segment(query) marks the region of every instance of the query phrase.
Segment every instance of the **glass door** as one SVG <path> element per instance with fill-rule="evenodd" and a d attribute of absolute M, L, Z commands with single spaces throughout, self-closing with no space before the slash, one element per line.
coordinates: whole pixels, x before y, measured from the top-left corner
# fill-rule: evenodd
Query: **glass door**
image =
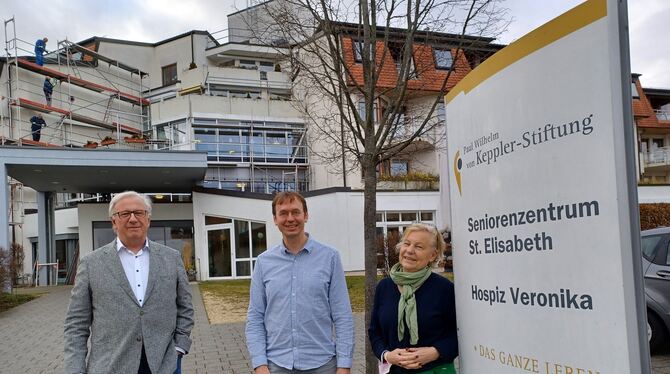
<path fill-rule="evenodd" d="M 209 277 L 233 277 L 233 257 L 232 248 L 235 248 L 235 239 L 232 234 L 233 224 L 224 224 L 220 225 L 207 226 L 207 241 L 209 269 Z"/>

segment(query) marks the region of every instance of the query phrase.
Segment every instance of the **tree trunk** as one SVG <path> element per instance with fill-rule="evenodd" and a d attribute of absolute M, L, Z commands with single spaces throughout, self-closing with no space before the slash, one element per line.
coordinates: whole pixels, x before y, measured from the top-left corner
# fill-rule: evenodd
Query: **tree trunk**
<path fill-rule="evenodd" d="M 374 157 L 365 157 L 363 163 L 362 167 L 364 171 L 364 236 L 365 248 L 365 329 L 366 333 L 371 320 L 371 314 L 373 307 L 374 297 L 377 281 L 377 256 L 376 233 L 376 163 Z M 366 362 L 366 374 L 377 374 L 377 359 L 371 349 L 369 341 L 366 334 L 365 342 Z"/>

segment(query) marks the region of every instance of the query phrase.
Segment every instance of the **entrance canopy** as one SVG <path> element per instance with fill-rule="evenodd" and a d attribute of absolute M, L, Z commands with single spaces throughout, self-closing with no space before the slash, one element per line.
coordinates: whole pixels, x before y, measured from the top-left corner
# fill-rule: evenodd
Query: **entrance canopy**
<path fill-rule="evenodd" d="M 0 249 L 9 247 L 9 200 L 10 190 L 6 177 L 11 177 L 38 192 L 38 219 L 41 229 L 45 230 L 46 215 L 50 213 L 44 211 L 43 196 L 47 193 L 112 193 L 130 190 L 147 193 L 191 192 L 196 183 L 204 179 L 207 167 L 206 153 L 189 151 L 151 151 L 84 149 L 61 149 L 0 146 L 0 213 Z M 46 231 L 39 238 L 45 244 L 48 240 Z"/>
<path fill-rule="evenodd" d="M 97 193 L 108 193 L 135 190 L 139 192 L 191 192 L 196 182 L 203 180 L 207 168 L 206 153 L 187 151 L 151 151 L 68 149 L 52 149 L 0 146 L 0 161 L 6 168 L 7 175 L 40 192 Z"/>

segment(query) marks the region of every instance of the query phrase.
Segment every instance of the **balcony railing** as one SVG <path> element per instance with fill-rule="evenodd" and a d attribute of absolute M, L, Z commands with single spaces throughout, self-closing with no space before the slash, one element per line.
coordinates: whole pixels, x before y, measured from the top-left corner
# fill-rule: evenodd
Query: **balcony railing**
<path fill-rule="evenodd" d="M 666 121 L 670 121 L 670 111 L 666 110 L 654 110 L 655 113 L 658 120 Z"/>
<path fill-rule="evenodd" d="M 408 139 L 418 131 L 423 121 L 421 118 L 405 117 L 398 121 L 400 124 L 397 128 L 391 139 L 397 142 Z M 429 123 L 424 128 L 424 133 L 416 139 L 425 140 L 434 144 L 438 139 L 438 129 L 439 125 L 433 125 Z M 429 127 L 433 126 L 433 128 Z"/>
<path fill-rule="evenodd" d="M 670 147 L 662 147 L 656 148 L 648 152 L 642 152 L 641 154 L 643 158 L 644 166 L 647 167 L 659 166 L 666 165 L 670 164 Z"/>

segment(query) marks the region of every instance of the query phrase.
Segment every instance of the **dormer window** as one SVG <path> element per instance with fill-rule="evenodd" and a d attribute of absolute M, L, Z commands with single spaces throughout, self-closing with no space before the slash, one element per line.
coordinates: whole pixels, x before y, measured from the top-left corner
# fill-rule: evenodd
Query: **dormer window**
<path fill-rule="evenodd" d="M 402 65 L 402 59 L 404 56 L 404 43 L 399 43 L 390 42 L 388 45 L 389 51 L 396 65 L 397 71 L 400 72 Z M 408 79 L 414 79 L 418 78 L 418 74 L 413 56 L 410 51 L 409 70 Z"/>
<path fill-rule="evenodd" d="M 363 42 L 361 41 L 353 41 L 354 61 L 357 63 L 362 63 L 362 58 Z"/>
<path fill-rule="evenodd" d="M 453 62 L 453 58 L 450 49 L 434 49 L 434 53 L 435 63 L 436 69 L 441 70 L 448 70 L 452 68 Z"/>

